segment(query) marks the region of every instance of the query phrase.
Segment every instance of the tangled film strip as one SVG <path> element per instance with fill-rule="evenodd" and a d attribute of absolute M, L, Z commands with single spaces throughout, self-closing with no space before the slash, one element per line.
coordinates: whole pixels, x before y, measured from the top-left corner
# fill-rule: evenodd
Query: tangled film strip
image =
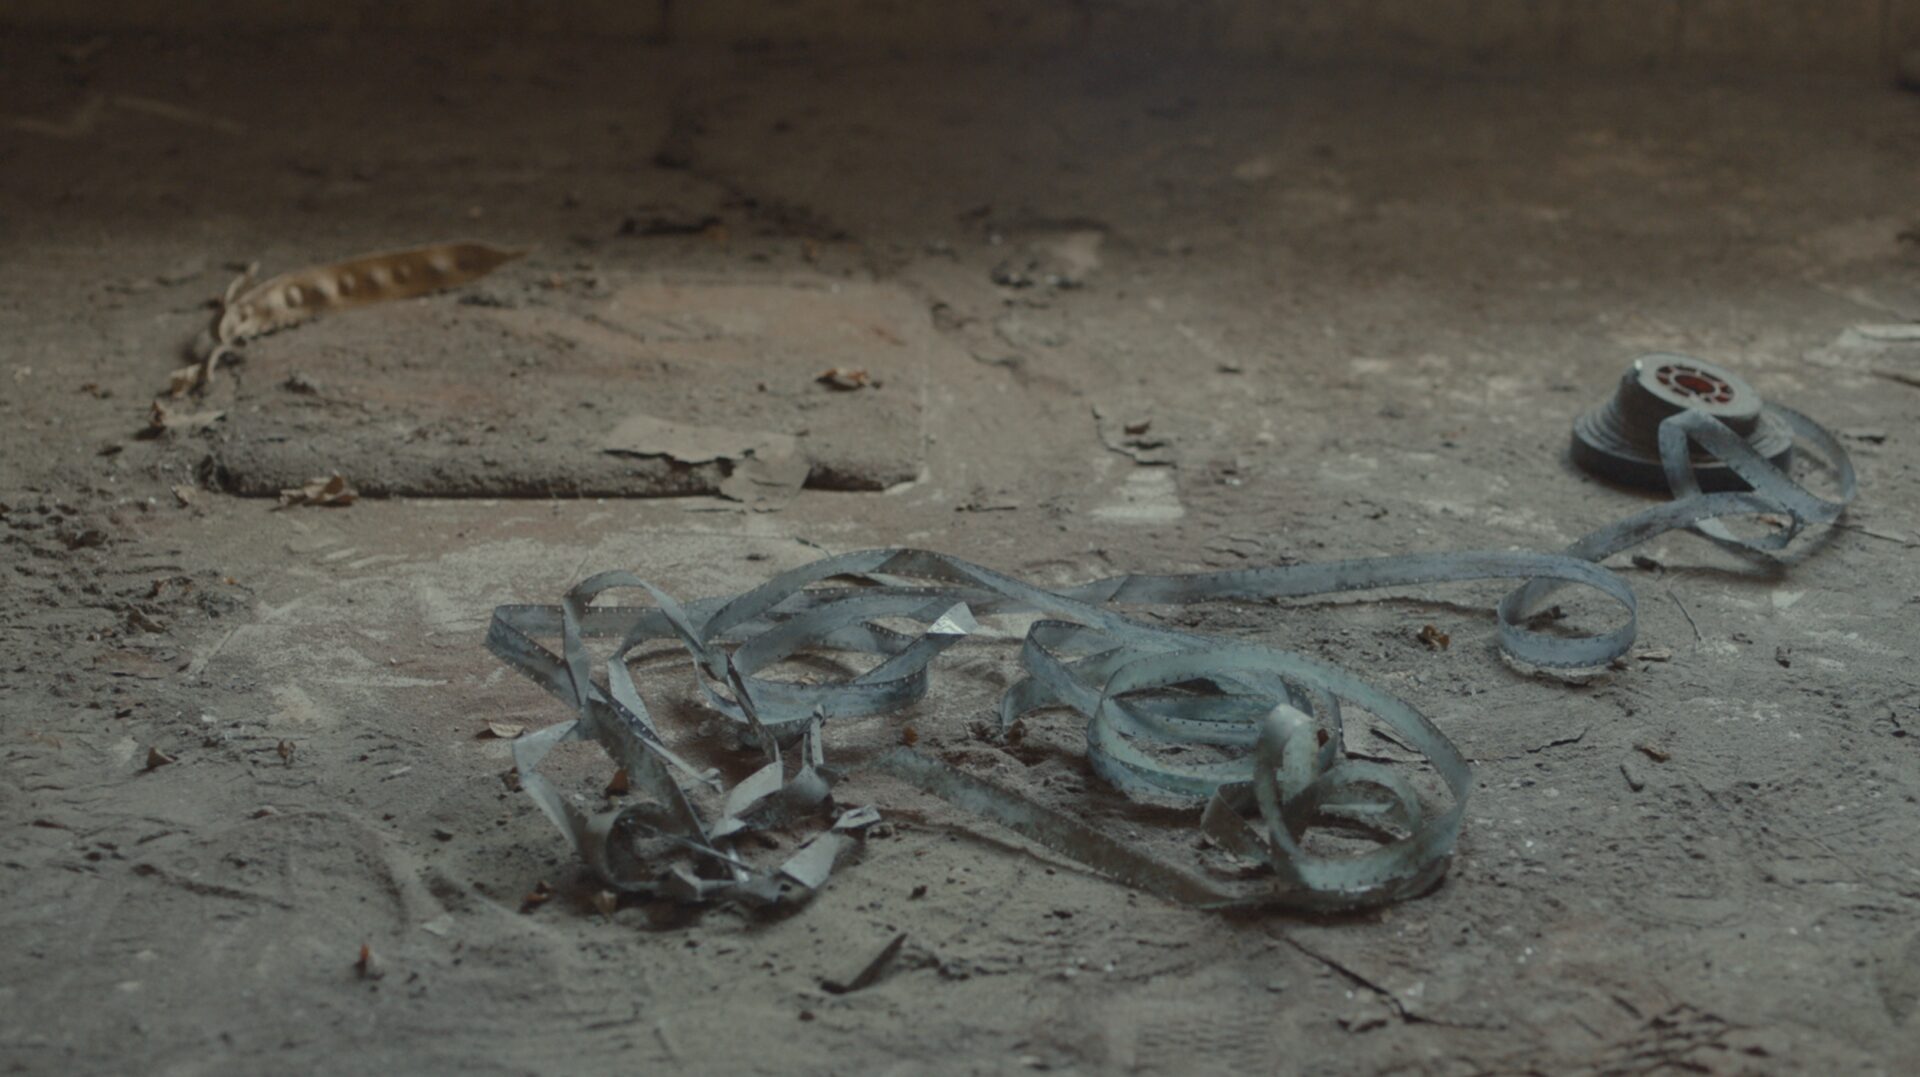
<path fill-rule="evenodd" d="M 618 893 L 686 902 L 733 901 L 758 908 L 807 901 L 880 814 L 835 807 L 824 737 L 836 720 L 898 712 L 926 694 L 931 661 L 979 630 L 976 617 L 1037 613 L 1020 650 L 1021 673 L 999 700 L 1000 729 L 1039 709 L 1070 709 L 1086 720 L 1086 756 L 1094 772 L 1131 798 L 1191 805 L 1203 833 L 1239 863 L 1233 873 L 1178 866 L 1063 813 L 906 746 L 888 750 L 863 763 L 1130 886 L 1203 908 L 1275 907 L 1322 912 L 1381 905 L 1424 893 L 1446 872 L 1460 827 L 1472 773 L 1457 747 L 1416 707 L 1342 669 L 1291 652 L 1171 630 L 1118 611 L 1212 600 L 1281 599 L 1456 581 L 1523 580 L 1497 607 L 1498 646 L 1516 663 L 1544 670 L 1593 670 L 1626 653 L 1636 634 L 1635 593 L 1600 560 L 1672 530 L 1685 528 L 1736 551 L 1761 556 L 1787 548 L 1807 527 L 1836 521 L 1855 491 L 1852 463 L 1831 433 L 1798 412 L 1768 404 L 1766 415 L 1825 460 L 1837 493 L 1830 501 L 1801 486 L 1708 410 L 1686 407 L 1657 422 L 1658 455 L 1672 499 L 1591 533 L 1560 553 L 1461 551 L 1182 575 L 1124 575 L 1051 591 L 944 554 L 902 547 L 834 555 L 782 574 L 741 595 L 682 603 L 630 572 L 603 572 L 573 587 L 558 606 L 514 605 L 497 608 L 487 641 L 494 653 L 566 703 L 575 717 L 517 739 L 512 746 L 520 782 L 594 872 Z M 639 694 L 628 661 L 642 644 L 677 639 L 691 656 L 700 690 L 734 741 L 758 752 L 764 765 L 730 788 L 674 751 Z M 560 742 L 596 740 L 624 773 L 631 795 L 606 809 L 564 794 L 540 769 Z M 1348 756 L 1342 734 L 1342 707 L 1362 709 L 1418 753 L 1446 790 L 1421 793 L 1411 779 L 1422 771 Z M 1592 589 L 1622 607 L 1619 626 L 1578 639 L 1528 627 L 1547 596 L 1570 585 Z M 776 665 L 807 652 L 865 653 L 878 664 L 834 684 L 769 677 Z M 812 838 L 763 865 L 771 842 L 742 840 L 757 831 L 811 827 Z M 1703 493 L 1695 466 L 1731 469 L 1748 489 Z M 650 607 L 595 605 L 615 590 L 644 591 Z M 1772 528 L 1755 538 L 1734 534 L 1727 520 L 1760 517 Z M 617 640 L 609 657 L 595 659 L 587 640 Z M 1308 843 L 1312 829 L 1363 840 Z M 558 637 L 559 654 L 536 641 Z"/>

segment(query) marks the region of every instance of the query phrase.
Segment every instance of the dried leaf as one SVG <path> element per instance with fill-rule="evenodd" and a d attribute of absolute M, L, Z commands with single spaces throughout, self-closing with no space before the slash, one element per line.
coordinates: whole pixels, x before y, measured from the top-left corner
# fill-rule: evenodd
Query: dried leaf
<path fill-rule="evenodd" d="M 594 893 L 592 897 L 593 904 L 603 917 L 611 920 L 618 907 L 618 896 L 614 891 L 602 889 Z"/>
<path fill-rule="evenodd" d="M 1432 650 L 1444 650 L 1450 647 L 1450 635 L 1441 631 L 1435 626 L 1431 624 L 1425 624 L 1417 635 L 1418 640 Z"/>
<path fill-rule="evenodd" d="M 168 395 L 177 399 L 210 383 L 211 379 L 220 359 L 224 353 L 222 349 L 215 348 L 204 360 L 173 370 L 169 377 Z"/>
<path fill-rule="evenodd" d="M 872 378 L 865 369 L 835 367 L 822 372 L 815 380 L 819 383 L 840 391 L 851 391 L 869 387 L 878 388 L 880 383 Z"/>
<path fill-rule="evenodd" d="M 224 417 L 224 410 L 212 410 L 188 413 L 173 410 L 160 400 L 154 400 L 149 418 L 149 425 L 143 436 L 156 437 L 171 431 L 182 430 L 190 431 L 204 428 Z"/>
<path fill-rule="evenodd" d="M 149 771 L 176 762 L 176 758 L 151 745 L 145 761 L 145 769 Z"/>
<path fill-rule="evenodd" d="M 368 255 L 338 263 L 302 268 L 247 287 L 245 275 L 230 290 L 214 328 L 215 340 L 226 346 L 300 323 L 327 312 L 423 295 L 472 281 L 525 253 L 478 243 L 451 243 Z"/>
<path fill-rule="evenodd" d="M 280 494 L 281 507 L 312 505 L 327 507 L 342 507 L 353 504 L 360 495 L 337 473 L 329 477 L 319 477 L 312 479 L 302 488 L 283 489 Z"/>
<path fill-rule="evenodd" d="M 630 791 L 630 781 L 626 768 L 618 768 L 602 793 L 608 797 L 626 796 Z"/>
<path fill-rule="evenodd" d="M 521 913 L 528 913 L 549 901 L 555 895 L 552 887 L 545 880 L 538 881 L 533 890 L 524 897 L 520 909 Z"/>
<path fill-rule="evenodd" d="M 1665 763 L 1671 759 L 1671 753 L 1652 745 L 1646 744 L 1636 744 L 1634 748 L 1656 763 Z"/>
<path fill-rule="evenodd" d="M 296 749 L 295 745 L 290 741 L 282 739 L 276 746 L 276 752 L 286 765 L 290 766 Z"/>
<path fill-rule="evenodd" d="M 378 980 L 386 974 L 383 965 L 378 959 L 368 944 L 364 943 L 360 946 L 358 958 L 353 966 L 360 978 L 370 980 Z"/>

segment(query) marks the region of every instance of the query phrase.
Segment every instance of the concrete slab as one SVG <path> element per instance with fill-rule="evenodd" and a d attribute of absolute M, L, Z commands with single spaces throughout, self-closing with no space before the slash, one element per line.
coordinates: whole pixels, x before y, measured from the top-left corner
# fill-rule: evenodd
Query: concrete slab
<path fill-rule="evenodd" d="M 336 316 L 248 344 L 245 371 L 212 457 L 220 485 L 238 494 L 268 497 L 317 475 L 343 473 L 367 496 L 673 496 L 720 493 L 739 461 L 632 446 L 610 452 L 609 436 L 632 416 L 772 432 L 796 439 L 807 486 L 874 491 L 912 479 L 922 470 L 924 365 L 965 360 L 933 332 L 924 304 L 895 285 L 799 278 L 777 281 L 650 281 L 600 275 L 593 295 L 566 294 L 567 280 L 532 280 L 509 270 L 472 292 Z M 835 368 L 867 373 L 864 387 L 839 391 L 818 379 Z"/>

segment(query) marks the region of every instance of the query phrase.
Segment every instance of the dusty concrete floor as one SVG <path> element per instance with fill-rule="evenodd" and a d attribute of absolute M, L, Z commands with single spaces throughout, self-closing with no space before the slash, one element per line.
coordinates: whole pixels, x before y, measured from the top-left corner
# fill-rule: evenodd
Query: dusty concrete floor
<path fill-rule="evenodd" d="M 1848 328 L 1919 320 L 1920 99 L 1854 83 L 1777 86 L 1304 72 L 1066 58 L 933 63 L 758 51 L 692 58 L 615 45 L 471 48 L 437 42 L 119 42 L 76 62 L 59 39 L 0 37 L 0 96 L 8 116 L 60 121 L 101 93 L 99 113 L 63 133 L 0 126 L 0 497 L 5 767 L 0 772 L 0 1062 L 17 1072 L 607 1072 L 661 1064 L 705 1072 L 1895 1071 L 1920 1048 L 1916 629 L 1920 388 L 1868 373 L 1917 361 Z M 768 924 L 726 910 L 663 926 L 635 907 L 604 919 L 546 821 L 500 782 L 508 751 L 481 724 L 558 720 L 558 707 L 486 655 L 481 637 L 494 604 L 551 600 L 589 569 L 631 567 L 686 597 L 735 591 L 828 549 L 925 544 L 1043 581 L 1428 549 L 1556 546 L 1645 502 L 1569 470 L 1566 426 L 1642 350 L 1707 356 L 1844 432 L 1861 473 L 1862 499 L 1817 553 L 1770 573 L 1677 535 L 1641 551 L 1642 645 L 1672 652 L 1579 686 L 1521 676 L 1493 654 L 1490 585 L 1392 598 L 1196 610 L 1200 629 L 1285 645 L 1358 669 L 1434 714 L 1479 768 L 1458 861 L 1436 893 L 1375 915 L 1326 920 L 1211 917 L 1128 892 L 896 788 L 853 782 L 898 821 L 803 914 Z M 869 422 L 919 477 L 876 494 L 809 489 L 770 512 L 715 499 L 412 499 L 288 511 L 214 490 L 208 460 L 247 431 L 352 429 L 338 450 L 368 468 L 423 440 L 445 450 L 449 491 L 478 494 L 516 458 L 566 463 L 499 431 L 587 432 L 647 394 L 650 369 L 675 409 L 858 446 Z M 133 436 L 236 261 L 274 269 L 465 234 L 535 250 L 467 294 L 366 311 L 261 341 L 211 398 L 230 414 L 201 435 Z M 721 326 L 712 355 L 620 322 L 623 298 L 677 287 L 723 313 L 713 288 L 830 295 L 839 286 L 883 328 L 918 309 L 888 385 L 823 404 L 773 325 Z M 1016 757 L 971 731 L 1013 656 L 989 645 L 943 662 L 935 695 L 909 717 L 930 749 L 1124 828 L 1140 822 L 1067 756 Z M 848 997 L 821 991 L 899 930 L 910 944 L 891 978 Z M 1115 424 L 1147 419 L 1167 442 L 1155 467 L 1110 449 Z M 855 750 L 899 736 L 896 718 L 850 731 Z M 697 235 L 635 236 L 653 219 L 703 222 Z M 768 403 L 726 359 L 778 377 Z M 388 970 L 374 982 L 351 967 L 364 942 Z M 543 879 L 561 896 L 528 914 L 519 899 Z M 582 345 L 578 326 L 597 317 L 627 329 Z M 1429 621 L 1453 635 L 1444 653 L 1414 642 Z M 495 319 L 572 319 L 542 336 Z M 289 371 L 320 389 L 289 404 Z M 603 397 L 592 370 L 628 379 Z"/>

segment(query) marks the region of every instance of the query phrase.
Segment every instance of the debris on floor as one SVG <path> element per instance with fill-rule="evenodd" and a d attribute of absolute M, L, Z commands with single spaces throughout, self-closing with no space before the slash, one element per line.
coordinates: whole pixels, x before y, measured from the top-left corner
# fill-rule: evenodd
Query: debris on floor
<path fill-rule="evenodd" d="M 989 275 L 992 282 L 1006 288 L 1022 289 L 1039 286 L 1054 289 L 1082 288 L 1102 265 L 1101 251 L 1106 235 L 1102 229 L 1082 228 L 1061 232 L 1040 234 L 1025 244 L 1017 254 L 997 264 Z"/>
<path fill-rule="evenodd" d="M 1672 529 L 1688 527 L 1750 556 L 1780 549 L 1806 526 L 1833 523 L 1854 495 L 1852 465 L 1837 439 L 1803 415 L 1768 405 L 1767 416 L 1792 428 L 1833 471 L 1839 496 L 1828 501 L 1788 478 L 1737 432 L 1703 409 L 1677 406 L 1658 421 L 1658 447 L 1675 499 L 1601 528 L 1563 551 L 1419 554 L 1186 575 L 1122 575 L 1052 591 L 931 550 L 887 549 L 831 556 L 787 572 L 742 595 L 680 604 L 657 586 L 625 571 L 596 574 L 570 590 L 561 606 L 500 606 L 487 638 L 491 651 L 569 705 L 577 717 L 512 742 L 521 783 L 597 875 L 621 893 L 767 906 L 805 902 L 878 813 L 835 806 L 823 731 L 839 719 L 898 712 L 926 694 L 928 664 L 981 629 L 976 617 L 1039 613 L 998 711 L 1002 734 L 1029 711 L 1068 707 L 1087 719 L 1085 753 L 1092 770 L 1130 797 L 1205 809 L 1197 823 L 1207 839 L 1265 877 L 1209 877 L 1117 838 L 907 745 L 870 760 L 871 766 L 1136 888 L 1205 908 L 1274 906 L 1323 912 L 1377 906 L 1419 896 L 1445 873 L 1464 813 L 1471 769 L 1448 737 L 1412 704 L 1298 654 L 1193 634 L 1115 611 L 1114 605 L 1169 606 L 1214 599 L 1295 598 L 1434 582 L 1507 578 L 1527 581 L 1497 606 L 1500 650 L 1518 665 L 1547 672 L 1599 670 L 1628 654 L 1636 633 L 1636 596 L 1624 580 L 1597 562 Z M 764 765 L 729 790 L 669 749 L 627 665 L 641 644 L 677 639 L 691 655 L 704 702 L 726 719 L 737 743 L 757 748 Z M 540 762 L 562 741 L 597 740 L 639 793 L 640 804 L 589 813 L 540 774 Z M 1449 804 L 1433 808 L 1405 771 L 1346 755 L 1342 702 L 1381 720 L 1447 787 Z M 1625 624 L 1585 638 L 1537 628 L 1529 614 L 1569 584 L 1595 590 L 1626 610 Z M 809 650 L 868 652 L 879 664 L 841 684 L 771 679 L 768 667 Z M 741 835 L 813 819 L 819 830 L 779 865 L 756 866 L 737 843 Z M 1785 513 L 1791 526 L 1756 540 L 1735 537 L 1721 519 Z M 1332 853 L 1306 843 L 1308 831 L 1329 828 L 1368 838 L 1366 852 Z M 1695 471 L 1723 464 L 1751 484 L 1747 492 L 1701 493 Z M 1163 749 L 1205 744 L 1239 751 L 1217 762 L 1187 762 Z M 597 607 L 594 600 L 614 590 L 642 590 L 651 607 Z M 879 627 L 886 618 L 920 623 L 917 636 Z M 1418 637 L 1437 650 L 1451 641 L 1431 624 Z M 618 639 L 610 655 L 595 659 L 588 640 Z M 1636 363 L 1628 377 L 1651 376 L 1652 364 Z M 559 635 L 558 654 L 536 640 Z M 799 742 L 791 768 L 781 748 Z"/>
<path fill-rule="evenodd" d="M 1097 405 L 1092 410 L 1098 435 L 1102 443 L 1108 450 L 1128 457 L 1141 466 L 1172 466 L 1177 460 L 1172 438 L 1165 433 L 1153 433 L 1153 419 L 1146 417 L 1121 418 L 1108 408 Z"/>
<path fill-rule="evenodd" d="M 245 377 L 224 379 L 220 404 L 229 412 L 218 437 L 193 446 L 211 457 L 205 470 L 223 492 L 263 498 L 335 469 L 349 475 L 366 498 L 735 497 L 746 505 L 782 503 L 796 481 L 813 488 L 878 491 L 912 480 L 924 467 L 927 370 L 962 356 L 931 328 L 913 294 L 897 285 L 848 283 L 829 289 L 807 279 L 757 283 L 635 282 L 592 296 L 553 296 L 520 275 L 497 274 L 478 285 L 512 300 L 504 307 L 411 301 L 316 321 L 247 344 Z M 674 447 L 609 437 L 631 416 L 756 435 L 694 465 L 671 459 Z M 827 367 L 866 371 L 884 390 L 834 391 L 812 381 Z M 311 394 L 281 387 L 298 374 L 321 391 Z M 798 463 L 778 461 L 791 437 Z M 747 448 L 754 447 L 752 469 L 736 466 Z"/>
<path fill-rule="evenodd" d="M 455 242 L 361 256 L 337 263 L 306 267 L 256 282 L 257 265 L 251 265 L 228 285 L 212 325 L 193 346 L 199 354 L 196 362 L 173 371 L 168 393 L 177 397 L 209 385 L 222 359 L 247 340 L 297 325 L 326 313 L 421 296 L 474 281 L 526 253 L 475 242 Z"/>
<path fill-rule="evenodd" d="M 724 473 L 715 492 L 730 499 L 750 504 L 783 500 L 800 490 L 811 471 L 795 437 L 764 431 L 743 431 L 675 422 L 637 413 L 622 420 L 602 442 L 605 453 L 638 458 L 660 458 L 687 466 L 720 463 Z"/>
<path fill-rule="evenodd" d="M 343 476 L 336 474 L 329 476 L 317 477 L 308 481 L 303 487 L 283 489 L 280 495 L 280 508 L 300 506 L 344 507 L 353 504 L 358 498 L 358 494 Z"/>
<path fill-rule="evenodd" d="M 852 977 L 843 981 L 827 979 L 821 982 L 822 989 L 831 994 L 848 994 L 859 991 L 874 984 L 882 977 L 899 953 L 908 937 L 906 933 L 899 933 L 892 939 Z"/>
<path fill-rule="evenodd" d="M 362 980 L 378 980 L 384 978 L 385 974 L 384 964 L 369 944 L 362 943 L 357 958 L 353 965 L 356 975 Z"/>
<path fill-rule="evenodd" d="M 141 432 L 141 436 L 150 438 L 177 431 L 192 431 L 205 428 L 222 419 L 226 413 L 224 409 L 210 409 L 190 412 L 177 410 L 156 399 L 151 406 L 147 428 Z"/>
<path fill-rule="evenodd" d="M 823 371 L 815 380 L 831 389 L 849 391 L 867 388 L 880 388 L 880 383 L 872 379 L 865 369 L 833 367 Z"/>

